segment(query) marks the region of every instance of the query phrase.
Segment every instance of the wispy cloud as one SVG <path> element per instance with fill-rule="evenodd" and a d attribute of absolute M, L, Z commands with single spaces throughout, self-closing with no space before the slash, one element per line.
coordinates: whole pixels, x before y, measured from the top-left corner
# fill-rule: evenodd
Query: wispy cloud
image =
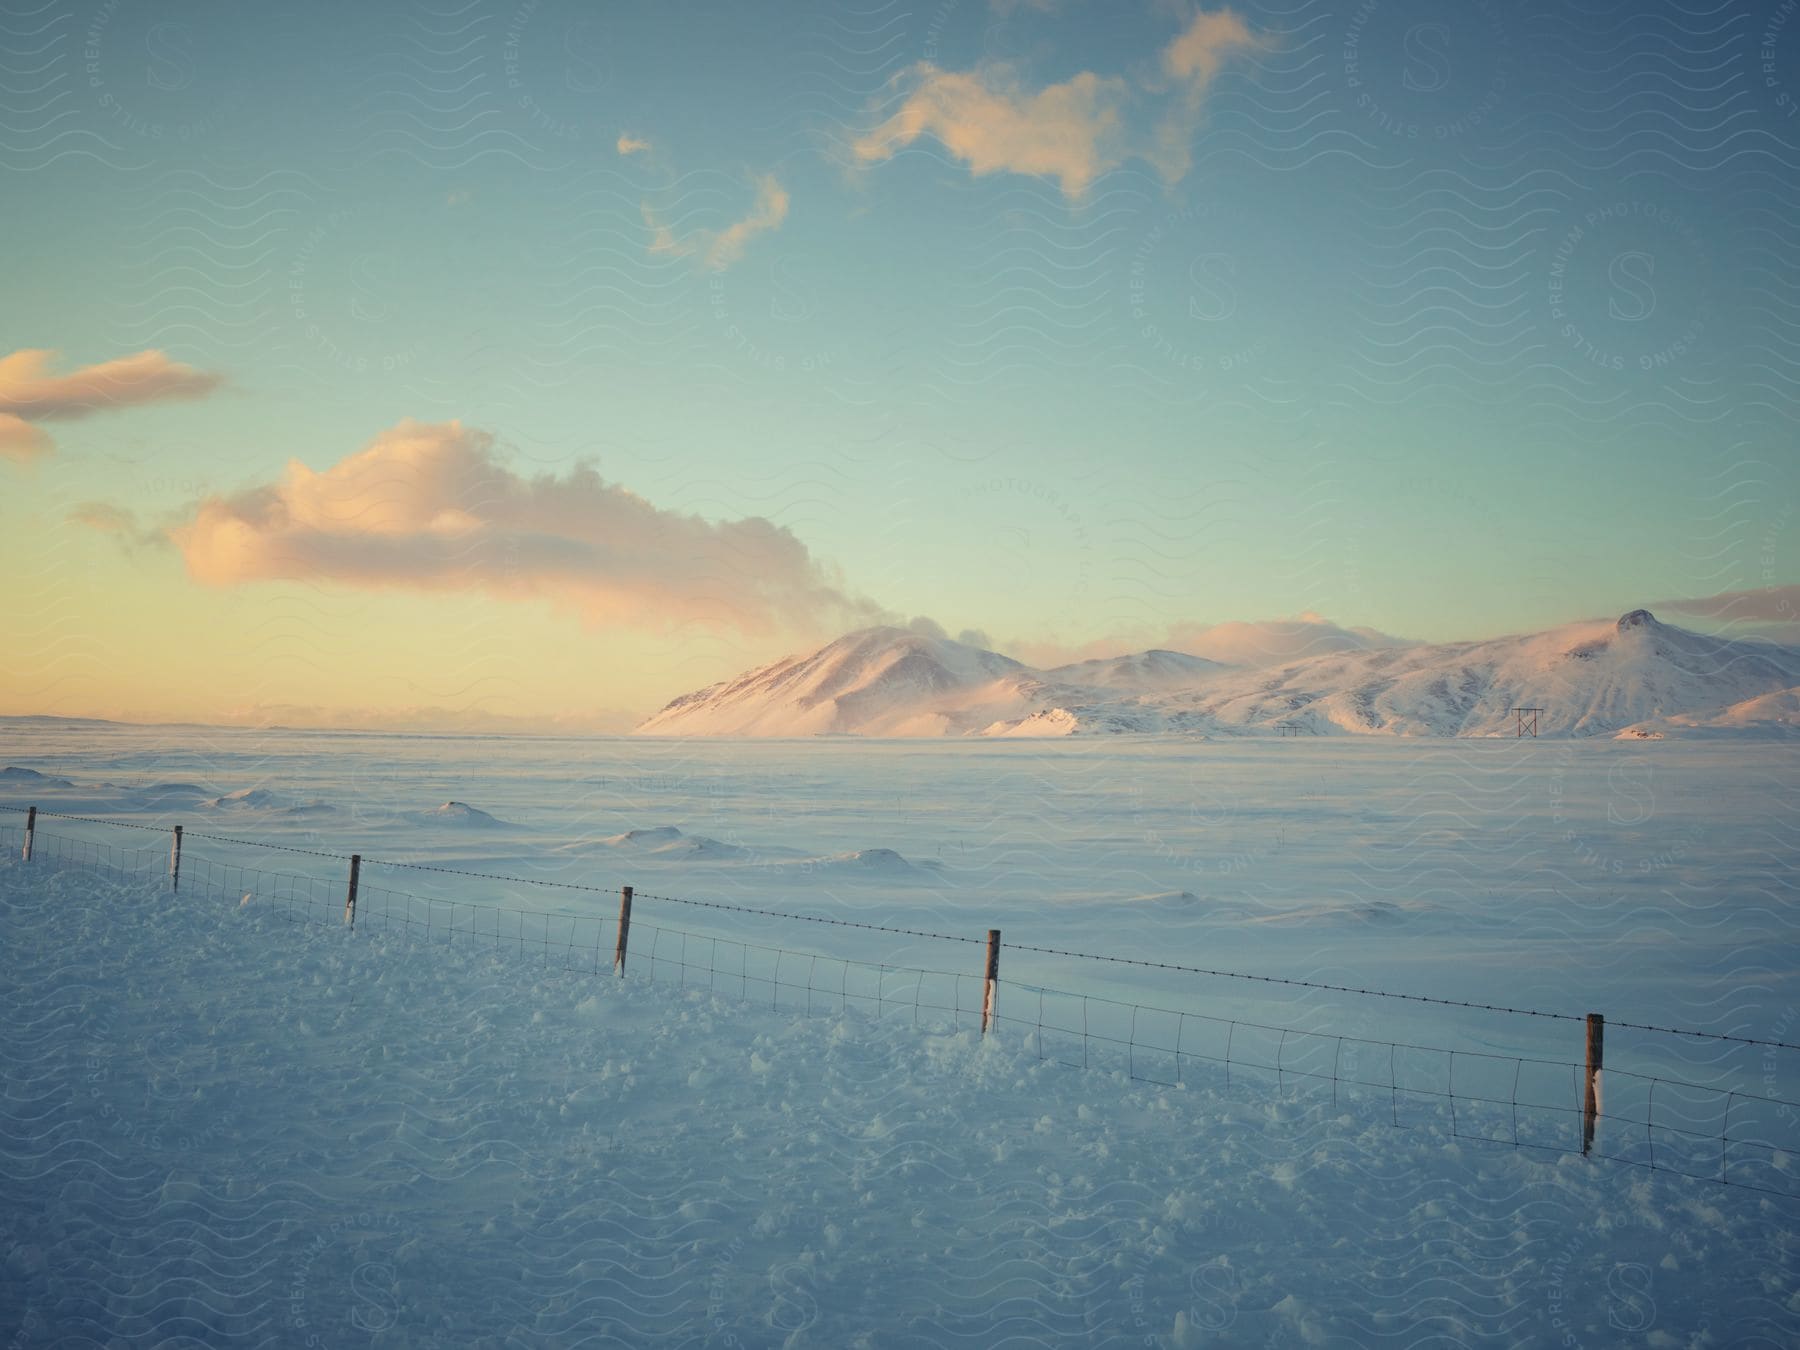
<path fill-rule="evenodd" d="M 1266 40 L 1251 31 L 1243 19 L 1232 10 L 1198 11 L 1184 30 L 1161 54 L 1162 72 L 1168 82 L 1167 101 L 1155 125 L 1155 148 L 1143 155 L 1167 182 L 1179 181 L 1191 169 L 1193 144 L 1202 123 L 1206 94 L 1228 58 L 1266 46 Z"/>
<path fill-rule="evenodd" d="M 511 599 L 544 599 L 596 625 L 626 625 L 665 631 L 692 624 L 756 634 L 785 629 L 818 633 L 875 621 L 881 611 L 849 593 L 792 532 L 758 516 L 720 522 L 661 508 L 582 466 L 563 474 L 524 478 L 501 463 L 491 434 L 455 422 L 423 423 L 408 420 L 322 473 L 294 461 L 279 482 L 199 503 L 191 519 L 169 531 L 195 580 L 221 586 L 282 579 L 436 591 L 480 591 Z"/>
<path fill-rule="evenodd" d="M 56 352 L 40 349 L 22 349 L 0 358 L 0 456 L 24 462 L 50 451 L 54 443 L 37 423 L 74 419 L 151 403 L 202 397 L 220 386 L 223 377 L 173 361 L 156 349 L 58 374 L 50 371 Z"/>
<path fill-rule="evenodd" d="M 976 175 L 1009 172 L 1056 179 L 1066 197 L 1080 198 L 1097 177 L 1134 157 L 1149 162 L 1168 183 L 1180 180 L 1192 165 L 1192 141 L 1201 123 L 1205 94 L 1227 59 L 1265 44 L 1234 11 L 1197 11 L 1180 34 L 1161 51 L 1156 73 L 1135 78 L 1084 71 L 1062 82 L 1032 89 L 1012 64 L 988 63 L 967 71 L 946 71 L 929 62 L 918 63 L 898 78 L 906 94 L 899 108 L 853 144 L 853 155 L 863 164 L 883 162 L 924 136 L 932 137 Z"/>
<path fill-rule="evenodd" d="M 1652 602 L 1652 610 L 1666 609 L 1719 621 L 1739 621 L 1749 623 L 1800 623 L 1800 583 L 1723 592 L 1712 596 L 1669 599 Z"/>
<path fill-rule="evenodd" d="M 651 233 L 650 252 L 676 256 L 697 256 L 708 270 L 721 271 L 740 260 L 749 242 L 758 235 L 774 231 L 782 225 L 788 215 L 790 200 L 788 192 L 772 174 L 763 174 L 755 178 L 756 197 L 746 216 L 722 230 L 697 230 L 679 239 L 671 227 L 660 221 L 648 203 L 641 203 L 642 216 Z"/>
<path fill-rule="evenodd" d="M 167 548 L 170 542 L 166 529 L 145 525 L 131 509 L 104 501 L 85 501 L 72 508 L 65 517 L 69 523 L 110 537 L 129 554 L 141 548 Z"/>

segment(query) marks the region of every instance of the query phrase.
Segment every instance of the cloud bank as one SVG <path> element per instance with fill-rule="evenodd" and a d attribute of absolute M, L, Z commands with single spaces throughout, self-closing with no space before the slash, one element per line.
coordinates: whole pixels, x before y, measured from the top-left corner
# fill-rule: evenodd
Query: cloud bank
<path fill-rule="evenodd" d="M 293 461 L 279 482 L 199 503 L 191 519 L 169 531 L 195 580 L 218 587 L 273 580 L 318 581 L 375 588 L 483 592 L 509 599 L 544 599 L 597 626 L 625 625 L 667 631 L 694 624 L 755 635 L 783 629 L 817 632 L 859 626 L 882 617 L 875 605 L 850 595 L 791 532 L 757 516 L 721 522 L 662 509 L 585 467 L 532 478 L 521 477 L 499 462 L 491 434 L 455 422 L 425 423 L 407 420 L 379 435 L 366 448 L 321 473 Z"/>
<path fill-rule="evenodd" d="M 1064 81 L 1033 89 L 1009 63 L 988 63 L 967 71 L 946 71 L 929 62 L 917 63 L 898 78 L 905 95 L 899 109 L 853 143 L 853 155 L 863 165 L 883 162 L 922 137 L 930 136 L 978 176 L 1004 171 L 1056 179 L 1067 198 L 1080 198 L 1097 177 L 1134 157 L 1147 161 L 1169 184 L 1181 179 L 1192 165 L 1191 141 L 1201 125 L 1205 94 L 1228 58 L 1266 45 L 1233 10 L 1197 11 L 1182 32 L 1161 51 L 1155 71 L 1134 78 L 1083 71 Z"/>
<path fill-rule="evenodd" d="M 93 414 L 159 402 L 200 398 L 218 388 L 223 377 L 170 360 L 163 352 L 153 349 L 57 375 L 49 369 L 57 353 L 42 349 L 22 349 L 0 358 L 0 456 L 24 462 L 51 451 L 54 441 L 37 423 L 84 418 Z"/>

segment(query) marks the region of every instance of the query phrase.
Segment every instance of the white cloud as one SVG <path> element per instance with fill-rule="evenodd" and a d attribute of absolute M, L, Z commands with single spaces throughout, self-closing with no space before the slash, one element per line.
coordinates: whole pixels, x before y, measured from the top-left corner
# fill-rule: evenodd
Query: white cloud
<path fill-rule="evenodd" d="M 759 516 L 718 522 L 661 508 L 583 466 L 560 475 L 523 478 L 500 463 L 491 435 L 455 422 L 431 424 L 408 420 L 322 473 L 293 461 L 279 482 L 199 503 L 191 519 L 169 531 L 195 580 L 221 586 L 280 579 L 325 581 L 362 587 L 479 591 L 506 598 L 547 600 L 596 625 L 627 625 L 667 632 L 690 624 L 757 634 L 774 630 L 835 631 L 877 620 L 877 607 L 850 595 L 791 532 Z"/>

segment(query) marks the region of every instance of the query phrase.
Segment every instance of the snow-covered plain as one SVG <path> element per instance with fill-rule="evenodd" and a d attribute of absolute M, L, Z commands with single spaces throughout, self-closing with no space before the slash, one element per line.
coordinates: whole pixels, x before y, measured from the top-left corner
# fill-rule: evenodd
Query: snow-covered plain
<path fill-rule="evenodd" d="M 640 929 L 676 929 L 891 965 L 975 971 L 989 926 L 1024 944 L 1794 1041 L 1800 1028 L 1794 751 L 1779 744 L 1658 741 L 1356 741 L 770 742 L 460 738 L 115 727 L 18 719 L 0 725 L 1 803 L 188 830 L 184 891 L 57 863 L 74 840 L 145 849 L 159 871 L 167 834 L 40 817 L 38 860 L 0 866 L 6 1094 L 0 1164 L 6 1190 L 0 1331 L 14 1344 L 631 1345 L 1791 1344 L 1800 1321 L 1800 1202 L 1621 1165 L 1456 1139 L 1471 1123 L 1370 1098 L 1190 1063 L 1179 1087 L 1132 1080 L 1101 1054 L 1088 1072 L 1042 1061 L 1031 1028 L 1010 1023 L 986 1039 L 856 1007 L 725 997 L 648 978 Z M 277 877 L 209 887 L 217 863 L 308 876 L 341 904 L 342 863 L 197 837 L 206 834 L 365 857 L 364 887 L 569 915 L 610 916 L 617 896 L 400 868 L 414 863 L 841 918 L 977 940 L 955 942 L 639 900 L 628 980 L 569 971 L 542 946 L 423 943 L 415 930 L 294 923 Z M 1005 950 L 1000 1012 L 1031 1019 L 1015 989 L 1027 983 L 1280 1026 L 1565 1061 L 1581 1057 L 1581 1026 Z M 1765 1096 L 1800 1097 L 1800 1054 L 1608 1028 L 1607 1064 Z M 1778 1153 L 1740 1174 L 1794 1187 L 1793 1161 Z"/>

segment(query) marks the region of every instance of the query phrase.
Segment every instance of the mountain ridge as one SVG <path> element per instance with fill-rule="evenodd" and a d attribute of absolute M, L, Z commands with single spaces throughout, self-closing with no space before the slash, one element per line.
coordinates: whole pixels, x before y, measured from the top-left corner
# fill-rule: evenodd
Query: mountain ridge
<path fill-rule="evenodd" d="M 1512 708 L 1537 706 L 1539 735 L 1701 734 L 1713 726 L 1752 735 L 1767 722 L 1769 734 L 1785 734 L 1790 702 L 1774 697 L 1800 685 L 1800 650 L 1755 640 L 1711 637 L 1659 622 L 1648 609 L 1635 609 L 1611 621 L 1583 621 L 1538 632 L 1481 640 L 1335 651 L 1262 665 L 1232 665 L 1159 649 L 1038 670 L 985 648 L 905 629 L 877 627 L 849 633 L 809 654 L 787 657 L 677 698 L 641 723 L 634 734 L 684 736 L 862 735 L 892 737 L 982 736 L 1323 734 L 1489 736 L 1516 733 Z"/>

